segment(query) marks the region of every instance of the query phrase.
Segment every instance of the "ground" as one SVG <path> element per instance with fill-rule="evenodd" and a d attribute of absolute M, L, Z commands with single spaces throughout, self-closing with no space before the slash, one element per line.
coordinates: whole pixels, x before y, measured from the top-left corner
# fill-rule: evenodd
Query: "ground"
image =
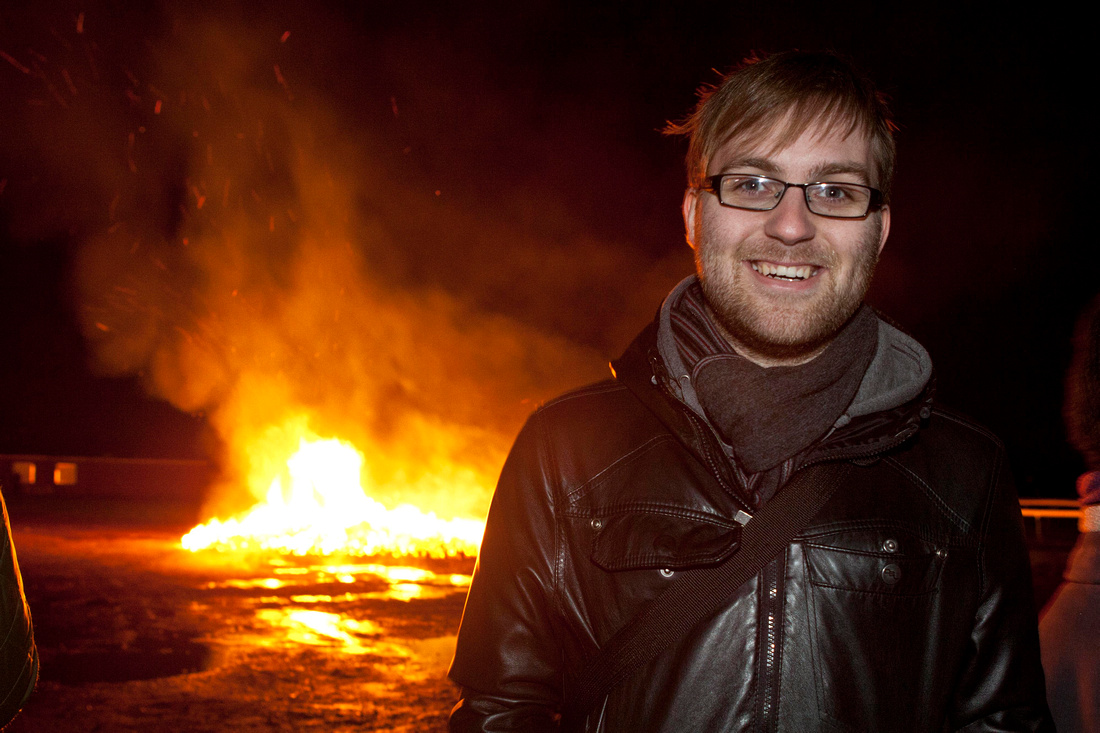
<path fill-rule="evenodd" d="M 33 616 L 42 665 L 38 688 L 9 731 L 279 731 L 443 731 L 457 692 L 445 677 L 473 562 L 346 558 L 302 559 L 187 552 L 179 547 L 179 532 L 172 528 L 42 522 L 21 523 L 13 510 L 13 534 Z"/>
<path fill-rule="evenodd" d="M 16 500 L 10 505 L 14 535 L 41 658 L 41 681 L 9 732 L 157 731 L 377 731 L 442 732 L 457 693 L 445 676 L 473 563 L 470 558 L 448 561 L 345 558 L 292 558 L 187 552 L 178 543 L 188 525 L 187 513 L 156 507 L 98 502 L 60 502 Z M 1032 521 L 1027 524 L 1039 607 L 1055 588 L 1075 533 L 1071 524 L 1050 528 L 1037 538 Z"/>

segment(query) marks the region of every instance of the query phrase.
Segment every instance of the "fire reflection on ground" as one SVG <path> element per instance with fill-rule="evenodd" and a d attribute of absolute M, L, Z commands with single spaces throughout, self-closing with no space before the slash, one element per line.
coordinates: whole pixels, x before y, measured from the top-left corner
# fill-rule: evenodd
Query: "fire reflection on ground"
<path fill-rule="evenodd" d="M 230 588 L 243 590 L 261 588 L 274 590 L 334 583 L 355 586 L 358 578 L 382 579 L 387 585 L 385 589 L 356 592 L 349 590 L 337 595 L 310 595 L 302 594 L 291 596 L 290 600 L 296 603 L 327 603 L 374 599 L 409 600 L 415 598 L 441 598 L 453 594 L 458 589 L 465 593 L 471 579 L 470 575 L 458 573 L 438 573 L 412 566 L 391 566 L 380 564 L 321 564 L 304 566 L 278 567 L 286 562 L 277 558 L 270 560 L 275 577 L 233 578 L 206 583 L 207 589 Z"/>
<path fill-rule="evenodd" d="M 286 628 L 288 640 L 295 643 L 332 647 L 349 654 L 361 654 L 379 651 L 376 642 L 383 632 L 378 625 L 368 620 L 357 620 L 334 613 L 296 608 L 265 608 L 258 611 L 258 617 L 276 629 Z M 405 656 L 399 653 L 392 656 Z"/>
<path fill-rule="evenodd" d="M 354 617 L 361 601 L 371 600 L 408 601 L 415 599 L 443 599 L 456 593 L 465 593 L 471 579 L 470 575 L 459 573 L 440 573 L 412 566 L 393 566 L 381 564 L 327 564 L 289 565 L 283 558 L 271 558 L 269 562 L 276 577 L 234 578 L 207 582 L 204 587 L 209 590 L 227 589 L 242 590 L 266 589 L 283 591 L 283 595 L 254 597 L 257 619 L 268 626 L 248 642 L 263 646 L 286 644 L 303 644 L 327 648 L 349 654 L 378 654 L 400 658 L 413 656 L 407 647 L 380 640 L 387 632 L 371 620 Z M 342 593 L 316 594 L 294 593 L 294 589 L 313 588 L 334 583 L 350 587 Z M 378 589 L 378 580 L 385 582 L 385 588 Z M 363 584 L 371 590 L 358 590 Z"/>
<path fill-rule="evenodd" d="M 384 559 L 284 557 L 180 550 L 177 534 L 40 526 L 16 528 L 16 540 L 43 661 L 40 687 L 11 730 L 146 730 L 160 725 L 173 730 L 317 730 L 442 730 L 456 691 L 445 678 L 473 560 L 403 559 L 388 565 Z"/>

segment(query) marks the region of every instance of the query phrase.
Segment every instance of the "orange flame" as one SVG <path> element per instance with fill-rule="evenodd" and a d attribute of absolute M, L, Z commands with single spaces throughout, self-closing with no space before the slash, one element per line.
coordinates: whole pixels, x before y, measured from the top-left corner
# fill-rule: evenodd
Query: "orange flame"
<path fill-rule="evenodd" d="M 364 455 L 352 445 L 337 439 L 312 439 L 302 436 L 296 452 L 286 461 L 286 468 L 271 480 L 265 499 L 238 518 L 215 519 L 194 528 L 181 539 L 184 548 L 193 551 L 206 549 L 271 551 L 300 555 L 328 555 L 337 553 L 363 556 L 381 554 L 441 557 L 476 554 L 484 528 L 484 522 L 466 518 L 444 519 L 406 503 L 390 509 L 368 496 L 360 481 L 364 471 Z"/>

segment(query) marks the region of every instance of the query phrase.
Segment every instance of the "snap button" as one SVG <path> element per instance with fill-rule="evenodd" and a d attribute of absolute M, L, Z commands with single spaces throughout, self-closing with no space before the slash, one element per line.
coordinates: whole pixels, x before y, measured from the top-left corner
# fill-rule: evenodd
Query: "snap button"
<path fill-rule="evenodd" d="M 940 548 L 935 551 L 936 556 L 942 559 L 946 557 L 948 553 L 945 549 Z"/>
<path fill-rule="evenodd" d="M 593 518 L 590 523 L 593 530 L 598 530 L 602 529 L 603 525 L 603 520 L 599 518 Z"/>
<path fill-rule="evenodd" d="M 884 582 L 889 585 L 893 585 L 900 581 L 901 575 L 901 568 L 896 564 L 891 563 L 884 567 L 881 572 L 881 576 Z"/>
<path fill-rule="evenodd" d="M 673 569 L 663 568 L 658 571 L 663 577 L 668 578 L 673 577 L 674 573 Z"/>
<path fill-rule="evenodd" d="M 889 553 L 893 553 L 897 552 L 898 548 L 898 544 L 896 540 L 891 538 L 892 539 L 887 539 L 882 543 L 882 547 L 883 551 Z"/>

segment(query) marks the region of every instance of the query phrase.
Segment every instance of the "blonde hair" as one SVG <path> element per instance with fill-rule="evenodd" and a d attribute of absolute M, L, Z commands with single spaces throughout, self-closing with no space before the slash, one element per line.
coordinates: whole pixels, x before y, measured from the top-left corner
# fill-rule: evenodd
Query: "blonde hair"
<path fill-rule="evenodd" d="M 725 142 L 735 138 L 751 143 L 767 136 L 777 124 L 785 124 L 776 141 L 780 148 L 793 142 L 811 126 L 840 130 L 846 135 L 862 132 L 870 137 L 876 180 L 871 183 L 883 193 L 884 201 L 888 202 L 895 167 L 896 151 L 893 132 L 896 128 L 884 99 L 869 79 L 846 60 L 833 53 L 790 51 L 759 59 L 747 59 L 741 67 L 724 77 L 719 84 L 700 88 L 698 104 L 684 121 L 668 124 L 664 134 L 689 136 L 689 148 L 686 159 L 689 185 L 698 188 L 706 177 L 709 160 Z"/>

